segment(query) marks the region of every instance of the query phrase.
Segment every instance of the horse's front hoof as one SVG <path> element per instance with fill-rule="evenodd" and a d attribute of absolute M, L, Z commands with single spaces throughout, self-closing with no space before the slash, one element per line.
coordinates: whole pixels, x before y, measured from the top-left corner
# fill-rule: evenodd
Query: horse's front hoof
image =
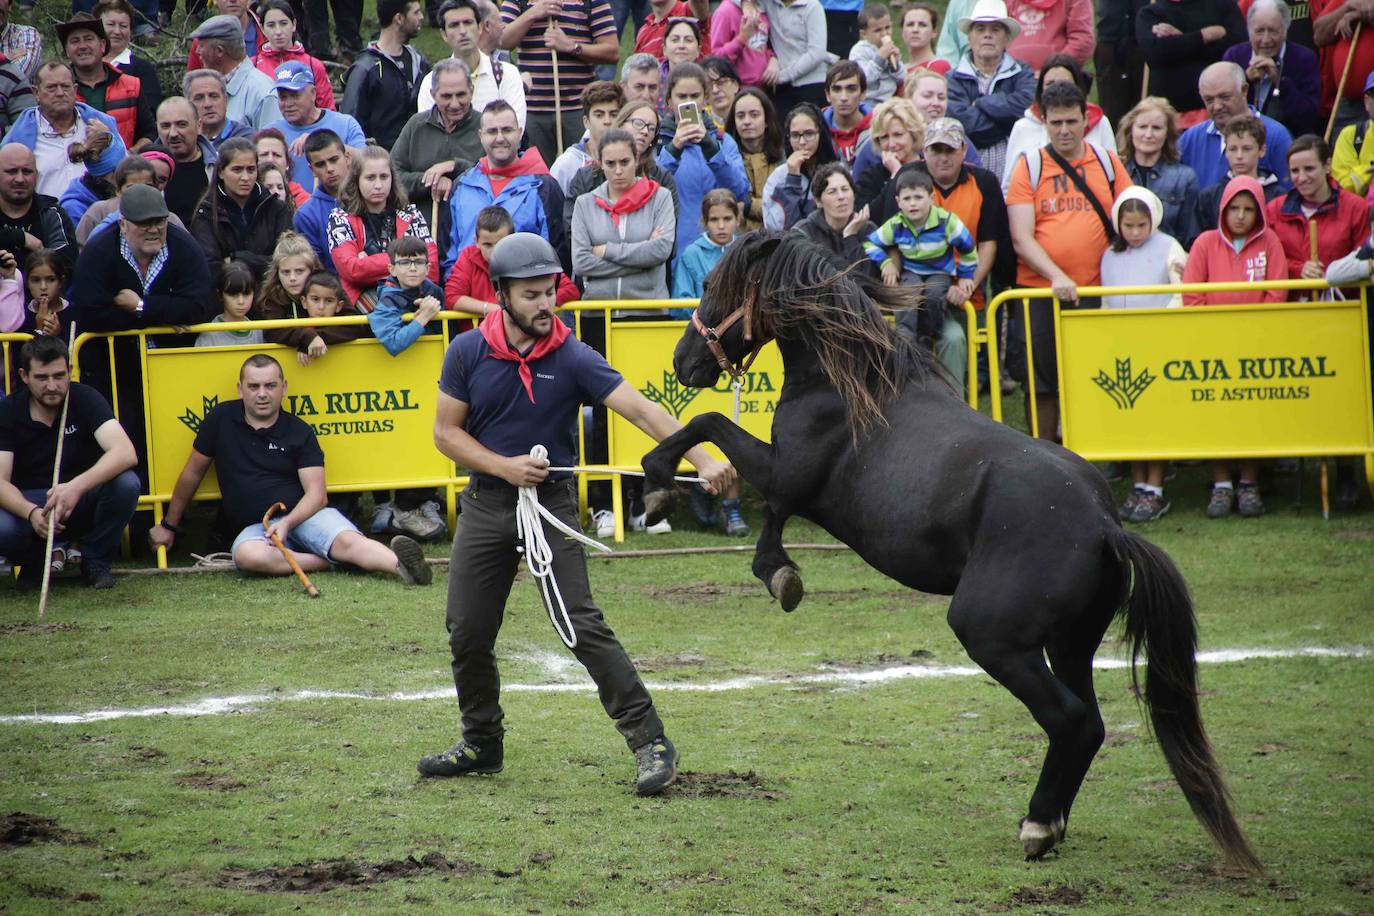
<path fill-rule="evenodd" d="M 1065 831 L 1064 821 L 1061 817 L 1052 824 L 1044 824 L 1027 819 L 1021 821 L 1019 835 L 1019 839 L 1023 846 L 1026 860 L 1037 860 L 1041 858 L 1062 841 Z"/>
<path fill-rule="evenodd" d="M 664 489 L 646 490 L 643 497 L 646 515 L 646 526 L 655 524 L 663 519 L 667 515 L 673 500 L 673 491 Z"/>
<path fill-rule="evenodd" d="M 780 568 L 771 576 L 768 586 L 770 592 L 779 602 L 784 612 L 792 612 L 801 602 L 804 596 L 804 588 L 802 580 L 797 570 L 789 565 Z"/>

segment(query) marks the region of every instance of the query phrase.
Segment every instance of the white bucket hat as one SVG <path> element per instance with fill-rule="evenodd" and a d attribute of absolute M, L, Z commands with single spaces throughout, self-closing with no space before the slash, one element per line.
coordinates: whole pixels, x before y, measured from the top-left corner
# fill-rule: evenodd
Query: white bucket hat
<path fill-rule="evenodd" d="M 974 22 L 999 22 L 1007 29 L 1010 38 L 1015 38 L 1020 34 L 1021 28 L 1019 22 L 1008 15 L 1007 8 L 1004 0 L 977 0 L 970 12 L 969 16 L 959 18 L 957 22 L 958 29 L 964 34 L 968 34 Z"/>

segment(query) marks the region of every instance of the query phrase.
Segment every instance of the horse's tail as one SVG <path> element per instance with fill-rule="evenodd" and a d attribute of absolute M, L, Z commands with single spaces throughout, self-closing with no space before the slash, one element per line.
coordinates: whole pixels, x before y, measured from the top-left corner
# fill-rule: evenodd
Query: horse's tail
<path fill-rule="evenodd" d="M 1124 618 L 1124 634 L 1131 646 L 1132 680 L 1139 694 L 1137 659 L 1143 647 L 1148 654 L 1144 698 L 1160 749 L 1194 813 L 1233 867 L 1259 874 L 1263 868 L 1230 808 L 1226 784 L 1205 732 L 1198 703 L 1196 654 L 1197 634 L 1193 605 L 1181 573 L 1165 552 L 1138 535 L 1116 527 L 1111 543 L 1130 586 L 1130 597 L 1119 612 Z"/>

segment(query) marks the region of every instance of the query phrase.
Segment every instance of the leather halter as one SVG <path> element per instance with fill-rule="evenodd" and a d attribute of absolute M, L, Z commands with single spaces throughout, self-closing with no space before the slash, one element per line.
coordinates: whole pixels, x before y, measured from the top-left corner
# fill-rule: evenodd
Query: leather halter
<path fill-rule="evenodd" d="M 740 383 L 763 347 L 764 341 L 759 341 L 738 365 L 733 364 L 725 353 L 720 339 L 737 321 L 744 320 L 744 338 L 747 343 L 753 340 L 752 316 L 754 301 L 752 295 L 744 304 L 733 311 L 714 327 L 707 327 L 699 317 L 699 307 L 692 312 L 692 325 L 704 339 L 709 350 L 722 370 L 728 374 L 735 383 Z"/>

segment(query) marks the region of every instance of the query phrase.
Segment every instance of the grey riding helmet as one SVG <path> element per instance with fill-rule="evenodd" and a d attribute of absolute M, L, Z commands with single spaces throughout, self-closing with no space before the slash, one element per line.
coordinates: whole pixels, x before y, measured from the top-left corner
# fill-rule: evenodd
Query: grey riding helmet
<path fill-rule="evenodd" d="M 522 279 L 560 274 L 564 271 L 554 248 L 547 240 L 537 234 L 526 232 L 516 232 L 504 238 L 494 246 L 489 267 L 489 275 L 493 287 L 499 290 L 503 279 Z"/>

